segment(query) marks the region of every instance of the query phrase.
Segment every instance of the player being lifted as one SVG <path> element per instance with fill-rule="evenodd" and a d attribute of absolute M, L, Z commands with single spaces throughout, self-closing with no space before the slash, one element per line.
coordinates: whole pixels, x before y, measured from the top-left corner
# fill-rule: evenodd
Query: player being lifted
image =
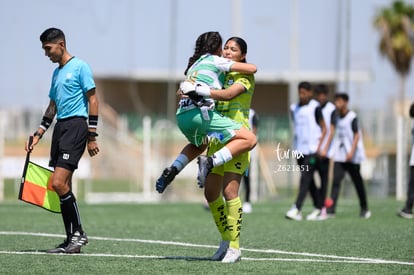
<path fill-rule="evenodd" d="M 210 89 L 222 89 L 227 72 L 234 71 L 253 75 L 257 70 L 255 65 L 241 62 L 237 62 L 221 57 L 222 51 L 222 38 L 218 32 L 205 32 L 197 38 L 193 56 L 189 58 L 188 66 L 185 71 L 186 79 L 180 86 L 179 92 L 182 96 L 176 115 L 178 126 L 190 143 L 185 146 L 171 166 L 165 169 L 156 183 L 156 190 L 161 194 L 180 171 L 192 160 L 198 156 L 206 149 L 209 137 L 214 138 L 219 142 L 226 145 L 211 156 L 199 156 L 198 161 L 199 165 L 198 182 L 199 186 L 203 187 L 207 176 L 213 167 L 219 166 L 229 161 L 234 157 L 242 153 L 250 151 L 256 145 L 256 137 L 252 132 L 241 124 L 223 116 L 214 109 L 214 101 L 208 98 L 211 93 Z"/>

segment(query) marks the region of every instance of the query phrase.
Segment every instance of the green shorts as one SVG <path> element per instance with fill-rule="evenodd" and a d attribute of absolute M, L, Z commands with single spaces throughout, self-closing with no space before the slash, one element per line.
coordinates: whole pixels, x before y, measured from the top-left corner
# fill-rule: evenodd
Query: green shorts
<path fill-rule="evenodd" d="M 207 136 L 217 139 L 220 143 L 225 144 L 232 138 L 235 136 L 235 130 L 239 130 L 242 126 L 242 124 L 236 122 L 229 118 L 225 117 L 216 111 L 208 111 L 210 120 L 204 120 L 199 108 L 195 107 L 195 108 L 184 110 L 180 108 L 177 111 L 176 117 L 178 126 L 181 131 L 191 143 L 198 147 L 202 144 Z"/>
<path fill-rule="evenodd" d="M 211 173 L 218 174 L 216 175 L 224 176 L 224 172 L 229 172 L 237 174 L 242 175 L 244 174 L 249 165 L 250 159 L 250 154 L 248 151 L 237 156 L 236 157 L 220 166 L 214 167 L 212 168 Z M 219 143 L 213 139 L 209 143 L 207 154 L 209 156 L 221 149 L 221 148 L 225 146 L 224 144 Z"/>

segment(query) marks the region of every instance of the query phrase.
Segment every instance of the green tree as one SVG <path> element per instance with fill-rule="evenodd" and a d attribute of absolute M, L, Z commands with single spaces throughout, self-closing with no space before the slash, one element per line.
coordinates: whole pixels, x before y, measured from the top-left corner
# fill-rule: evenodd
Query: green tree
<path fill-rule="evenodd" d="M 375 18 L 374 23 L 380 32 L 381 36 L 380 40 L 379 49 L 382 54 L 387 57 L 400 77 L 400 100 L 402 105 L 405 98 L 405 86 L 406 78 L 410 71 L 411 62 L 414 54 L 414 6 L 405 3 L 404 1 L 399 0 L 393 2 L 391 6 L 380 10 Z"/>
<path fill-rule="evenodd" d="M 393 1 L 391 6 L 380 10 L 375 18 L 374 23 L 380 32 L 380 37 L 379 50 L 392 64 L 398 74 L 400 79 L 399 98 L 399 102 L 397 114 L 397 126 L 396 183 L 396 195 L 397 199 L 403 199 L 405 192 L 404 187 L 407 180 L 407 152 L 406 123 L 405 118 L 408 112 L 405 108 L 405 94 L 406 78 L 410 71 L 411 62 L 414 52 L 414 7 L 401 0 Z"/>

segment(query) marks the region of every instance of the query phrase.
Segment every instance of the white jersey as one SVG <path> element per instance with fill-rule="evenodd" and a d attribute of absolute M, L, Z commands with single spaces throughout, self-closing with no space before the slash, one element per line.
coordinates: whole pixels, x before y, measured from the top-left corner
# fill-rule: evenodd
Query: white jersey
<path fill-rule="evenodd" d="M 409 165 L 412 166 L 414 166 L 414 125 L 413 123 L 412 130 L 412 148 L 411 152 Z"/>
<path fill-rule="evenodd" d="M 250 130 L 253 130 L 253 120 L 256 113 L 255 114 L 255 110 L 250 108 L 249 111 L 249 124 Z"/>
<path fill-rule="evenodd" d="M 354 137 L 354 133 L 352 129 L 352 122 L 357 116 L 355 112 L 350 111 L 343 117 L 338 116 L 335 127 L 335 134 L 333 138 L 332 144 L 328 154 L 334 161 L 339 162 L 345 162 L 347 153 L 351 151 Z M 356 150 L 352 159 L 351 162 L 355 164 L 360 164 L 365 158 L 365 151 L 363 143 L 363 137 L 360 129 L 358 129 L 359 137 L 357 145 Z"/>
<path fill-rule="evenodd" d="M 226 72 L 230 71 L 231 67 L 235 62 L 229 59 L 209 54 L 205 54 L 198 59 L 189 69 L 187 73 L 187 78 L 191 83 L 196 84 L 203 84 L 208 86 L 213 89 L 222 89 L 226 76 Z"/>
<path fill-rule="evenodd" d="M 294 124 L 294 150 L 306 155 L 317 153 L 318 147 L 322 133 L 321 129 L 319 125 L 316 120 L 315 115 L 316 108 L 319 107 L 319 103 L 315 99 L 311 99 L 307 105 L 292 104 L 290 108 L 292 113 L 292 116 Z"/>
<path fill-rule="evenodd" d="M 330 125 L 331 127 L 331 122 L 332 112 L 334 112 L 336 108 L 334 104 L 328 101 L 322 108 L 322 113 L 323 117 L 326 127 L 326 133 L 324 139 L 322 143 L 321 148 L 325 148 L 326 144 L 327 144 L 328 138 L 330 134 L 331 130 Z"/>

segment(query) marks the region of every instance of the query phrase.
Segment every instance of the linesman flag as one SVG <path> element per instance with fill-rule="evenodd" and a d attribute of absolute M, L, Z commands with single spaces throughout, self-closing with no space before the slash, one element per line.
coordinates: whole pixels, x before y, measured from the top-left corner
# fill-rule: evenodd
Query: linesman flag
<path fill-rule="evenodd" d="M 53 188 L 51 184 L 52 183 L 53 171 L 43 167 L 30 161 L 30 150 L 26 156 L 25 164 L 21 181 L 20 190 L 18 199 L 31 204 L 38 206 L 55 213 L 61 213 L 60 204 L 60 200 L 58 195 Z M 32 141 L 32 136 L 29 139 L 29 147 Z"/>

